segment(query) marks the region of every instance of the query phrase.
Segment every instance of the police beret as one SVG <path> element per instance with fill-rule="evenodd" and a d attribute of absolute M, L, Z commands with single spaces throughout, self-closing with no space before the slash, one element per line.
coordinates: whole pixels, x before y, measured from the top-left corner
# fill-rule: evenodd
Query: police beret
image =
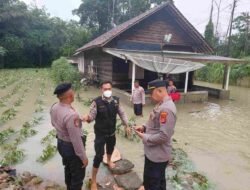
<path fill-rule="evenodd" d="M 72 86 L 71 83 L 63 83 L 59 84 L 56 88 L 55 87 L 54 94 L 58 95 L 61 95 L 70 89 L 71 89 Z"/>
<path fill-rule="evenodd" d="M 148 83 L 148 90 L 152 90 L 159 87 L 166 87 L 166 81 L 161 80 L 157 79 L 157 80 L 152 81 Z"/>

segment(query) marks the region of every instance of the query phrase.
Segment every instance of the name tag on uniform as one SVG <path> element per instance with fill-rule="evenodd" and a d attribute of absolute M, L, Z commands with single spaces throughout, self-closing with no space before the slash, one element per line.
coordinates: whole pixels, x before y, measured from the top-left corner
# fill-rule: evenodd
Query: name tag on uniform
<path fill-rule="evenodd" d="M 161 112 L 160 115 L 160 122 L 161 124 L 165 124 L 167 122 L 167 118 L 168 114 L 167 112 Z"/>

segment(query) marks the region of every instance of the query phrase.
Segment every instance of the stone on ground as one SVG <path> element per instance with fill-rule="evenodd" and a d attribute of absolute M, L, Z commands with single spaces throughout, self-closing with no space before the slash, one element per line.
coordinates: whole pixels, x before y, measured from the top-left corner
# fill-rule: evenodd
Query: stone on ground
<path fill-rule="evenodd" d="M 142 184 L 142 182 L 138 175 L 134 172 L 131 172 L 123 175 L 119 175 L 115 176 L 115 179 L 119 187 L 121 187 L 125 189 L 126 190 L 138 190 Z"/>
<path fill-rule="evenodd" d="M 134 164 L 128 160 L 124 159 L 122 160 L 120 160 L 115 163 L 115 168 L 112 168 L 110 169 L 113 174 L 125 174 L 129 172 L 134 168 Z"/>

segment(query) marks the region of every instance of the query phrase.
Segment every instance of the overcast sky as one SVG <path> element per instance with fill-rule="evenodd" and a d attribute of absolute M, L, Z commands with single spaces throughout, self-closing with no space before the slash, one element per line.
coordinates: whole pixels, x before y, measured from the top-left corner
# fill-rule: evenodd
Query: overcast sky
<path fill-rule="evenodd" d="M 203 34 L 206 23 L 207 24 L 209 17 L 211 5 L 211 0 L 174 0 L 176 6 L 184 15 L 195 27 L 197 29 Z M 82 0 L 22 0 L 28 4 L 36 2 L 39 7 L 45 6 L 48 11 L 52 16 L 56 16 L 66 20 L 74 19 L 76 20 L 80 19 L 77 17 L 72 15 L 72 10 L 78 8 Z M 231 7 L 233 0 L 222 0 L 222 4 L 221 7 L 222 11 L 220 23 L 219 28 L 222 34 L 226 33 L 230 16 Z M 240 12 L 250 12 L 250 0 L 238 0 L 238 5 L 236 9 L 236 15 L 239 15 Z M 215 6 L 213 17 L 216 21 L 217 11 Z"/>

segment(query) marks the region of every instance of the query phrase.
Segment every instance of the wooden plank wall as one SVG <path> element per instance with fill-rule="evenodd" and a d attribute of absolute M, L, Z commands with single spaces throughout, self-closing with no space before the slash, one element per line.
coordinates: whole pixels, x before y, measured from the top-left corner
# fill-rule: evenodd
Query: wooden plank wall
<path fill-rule="evenodd" d="M 93 60 L 94 64 L 97 68 L 98 78 L 100 81 L 105 81 L 107 80 L 112 81 L 112 56 L 108 54 L 101 51 L 101 49 L 92 49 L 94 50 L 86 51 L 85 54 L 85 73 L 86 75 L 88 71 L 88 67 L 91 63 L 91 60 Z"/>
<path fill-rule="evenodd" d="M 167 11 L 162 10 L 151 17 L 143 21 L 136 26 L 128 30 L 109 44 L 108 43 L 106 47 L 111 47 L 115 48 L 116 47 L 118 42 L 120 41 L 124 41 L 139 42 L 147 44 L 158 44 L 162 45 L 163 43 L 164 36 L 171 33 L 172 34 L 172 38 L 170 43 L 168 44 L 173 45 L 195 46 L 195 42 L 194 41 L 177 23 L 173 17 L 171 17 Z"/>

